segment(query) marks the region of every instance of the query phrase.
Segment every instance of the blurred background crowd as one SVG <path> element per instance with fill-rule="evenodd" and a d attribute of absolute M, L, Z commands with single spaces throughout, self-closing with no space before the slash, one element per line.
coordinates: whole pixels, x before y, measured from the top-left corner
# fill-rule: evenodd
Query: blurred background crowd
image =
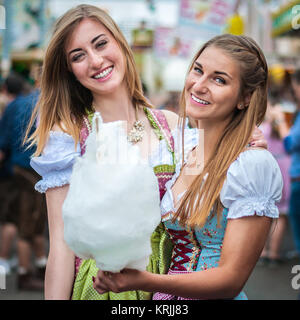
<path fill-rule="evenodd" d="M 278 111 L 283 114 L 289 128 L 293 126 L 300 104 L 300 0 L 88 0 L 0 0 L 0 211 L 0 265 L 7 275 L 14 273 L 16 290 L 42 290 L 44 272 L 47 259 L 47 219 L 44 197 L 33 190 L 38 178 L 29 165 L 29 159 L 34 150 L 23 148 L 22 141 L 28 120 L 39 93 L 39 79 L 43 62 L 44 51 L 56 19 L 68 9 L 82 3 L 93 4 L 105 9 L 120 27 L 132 48 L 144 88 L 145 94 L 154 106 L 177 112 L 180 93 L 189 62 L 201 44 L 214 36 L 222 33 L 243 34 L 253 37 L 262 48 L 268 60 L 270 75 L 268 110 L 266 118 L 261 127 L 268 142 L 268 147 L 280 165 L 284 179 L 284 189 L 282 201 L 279 205 L 280 217 L 273 229 L 258 265 L 280 267 L 287 255 L 281 244 L 286 234 L 294 229 L 293 222 L 289 219 L 290 177 L 291 156 L 286 152 L 278 126 Z M 298 240 L 293 237 L 294 256 L 299 256 Z"/>

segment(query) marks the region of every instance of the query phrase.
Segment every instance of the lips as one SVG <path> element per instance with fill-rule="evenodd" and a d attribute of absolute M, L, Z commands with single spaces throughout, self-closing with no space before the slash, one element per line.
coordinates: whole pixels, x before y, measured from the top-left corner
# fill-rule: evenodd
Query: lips
<path fill-rule="evenodd" d="M 92 78 L 93 78 L 99 81 L 103 81 L 107 79 L 111 76 L 113 70 L 113 66 L 109 66 L 109 67 L 103 69 L 99 71 L 93 75 L 92 74 Z"/>
<path fill-rule="evenodd" d="M 204 105 L 209 105 L 210 103 L 209 101 L 202 99 L 198 97 L 193 94 L 191 94 L 191 97 L 192 101 L 197 103 L 198 104 L 203 106 Z"/>

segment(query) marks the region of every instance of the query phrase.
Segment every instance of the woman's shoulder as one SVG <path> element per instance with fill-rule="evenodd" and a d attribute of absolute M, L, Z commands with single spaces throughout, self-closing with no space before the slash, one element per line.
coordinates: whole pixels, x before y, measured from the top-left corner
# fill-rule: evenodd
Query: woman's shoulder
<path fill-rule="evenodd" d="M 239 154 L 236 160 L 229 166 L 227 173 L 227 179 L 230 181 L 234 181 L 233 177 L 238 177 L 243 181 L 256 181 L 257 184 L 259 181 L 264 182 L 260 180 L 268 177 L 268 179 L 272 177 L 280 174 L 280 169 L 278 164 L 276 160 L 272 154 L 268 150 L 261 148 L 248 148 Z"/>
<path fill-rule="evenodd" d="M 75 145 L 75 140 L 72 135 L 68 132 L 65 125 L 62 122 L 58 124 L 54 124 L 50 131 L 49 130 L 49 134 L 47 142 L 43 151 L 45 153 L 49 147 L 50 146 L 54 145 L 67 144 L 73 143 L 74 147 Z"/>
<path fill-rule="evenodd" d="M 73 149 L 75 149 L 75 141 L 73 137 L 67 133 L 62 131 L 56 131 L 52 130 L 49 132 L 49 136 L 44 148 L 41 156 L 46 155 L 54 154 L 58 157 L 60 155 L 59 152 L 64 151 L 63 154 L 68 151 L 72 150 L 71 146 L 73 146 Z"/>
<path fill-rule="evenodd" d="M 52 170 L 56 170 L 65 166 L 73 162 L 76 157 L 80 155 L 80 143 L 75 144 L 74 138 L 69 134 L 65 132 L 58 126 L 54 126 L 49 133 L 48 138 L 41 155 L 37 156 L 31 158 L 31 166 L 42 176 L 44 172 L 48 172 Z"/>
<path fill-rule="evenodd" d="M 267 150 L 267 149 L 255 147 L 249 147 L 251 148 L 247 148 L 242 152 L 241 152 L 237 159 L 233 162 L 231 166 L 233 165 L 238 166 L 244 165 L 245 166 L 249 165 L 252 166 L 256 164 L 260 165 L 267 164 L 273 165 L 277 166 L 277 162 L 272 153 Z"/>
<path fill-rule="evenodd" d="M 76 158 L 80 156 L 80 147 L 79 142 L 76 146 L 72 136 L 60 130 L 51 130 L 49 133 L 49 137 L 42 153 L 40 156 L 31 158 L 30 166 L 43 178 L 36 184 L 35 189 L 40 192 L 46 192 L 50 188 L 59 187 L 69 183 L 73 165 L 75 162 Z"/>
<path fill-rule="evenodd" d="M 257 147 L 248 147 L 240 153 L 239 157 L 245 157 L 245 159 L 251 156 L 256 155 L 259 157 L 257 158 L 272 157 L 273 159 L 272 153 L 266 149 L 265 148 Z"/>
<path fill-rule="evenodd" d="M 242 152 L 239 156 L 230 166 L 227 172 L 226 178 L 221 191 L 220 196 L 221 201 L 224 207 L 229 208 L 228 218 L 236 218 L 247 215 L 252 215 L 255 213 L 259 215 L 266 215 L 272 217 L 278 217 L 278 211 L 274 203 L 280 200 L 283 184 L 281 172 L 278 164 L 276 160 L 268 150 L 257 148 L 250 148 Z"/>

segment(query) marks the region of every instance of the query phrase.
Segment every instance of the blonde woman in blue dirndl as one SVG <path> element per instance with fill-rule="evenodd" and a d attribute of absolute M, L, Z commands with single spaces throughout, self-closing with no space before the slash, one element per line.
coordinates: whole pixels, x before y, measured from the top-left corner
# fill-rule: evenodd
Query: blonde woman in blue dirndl
<path fill-rule="evenodd" d="M 166 192 L 161 202 L 161 215 L 163 223 L 174 245 L 168 274 L 154 274 L 128 268 L 119 273 L 104 274 L 100 270 L 93 285 L 100 294 L 108 291 L 121 292 L 125 290 L 142 290 L 156 292 L 153 298 L 161 300 L 200 299 L 247 299 L 243 288 L 261 253 L 269 232 L 272 220 L 278 218 L 279 214 L 276 204 L 280 199 L 283 185 L 280 169 L 275 159 L 267 150 L 250 146 L 248 142 L 254 127 L 262 122 L 266 111 L 268 67 L 262 51 L 251 38 L 244 36 L 222 35 L 209 40 L 195 56 L 187 75 L 181 101 L 182 115 L 192 118 L 197 124 L 198 129 L 203 132 L 204 146 L 199 143 L 184 150 L 181 154 L 181 161 L 177 164 L 175 176 L 166 183 Z M 204 158 L 200 148 L 204 147 Z"/>

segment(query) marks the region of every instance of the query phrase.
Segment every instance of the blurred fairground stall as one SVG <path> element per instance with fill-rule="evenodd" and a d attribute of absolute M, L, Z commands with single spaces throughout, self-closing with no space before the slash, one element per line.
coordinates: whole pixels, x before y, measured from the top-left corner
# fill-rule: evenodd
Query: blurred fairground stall
<path fill-rule="evenodd" d="M 42 65 L 44 50 L 50 35 L 54 21 L 68 9 L 82 3 L 91 4 L 104 8 L 115 20 L 125 35 L 133 50 L 142 80 L 149 95 L 164 93 L 178 92 L 182 89 L 184 78 L 189 62 L 196 51 L 205 41 L 214 36 L 222 33 L 243 34 L 251 36 L 260 44 L 266 55 L 270 66 L 276 70 L 290 70 L 299 66 L 300 46 L 300 0 L 173 0 L 55 0 L 0 0 L 0 57 L 1 77 L 4 78 L 12 69 L 23 74 L 29 81 L 33 80 L 36 67 Z"/>

